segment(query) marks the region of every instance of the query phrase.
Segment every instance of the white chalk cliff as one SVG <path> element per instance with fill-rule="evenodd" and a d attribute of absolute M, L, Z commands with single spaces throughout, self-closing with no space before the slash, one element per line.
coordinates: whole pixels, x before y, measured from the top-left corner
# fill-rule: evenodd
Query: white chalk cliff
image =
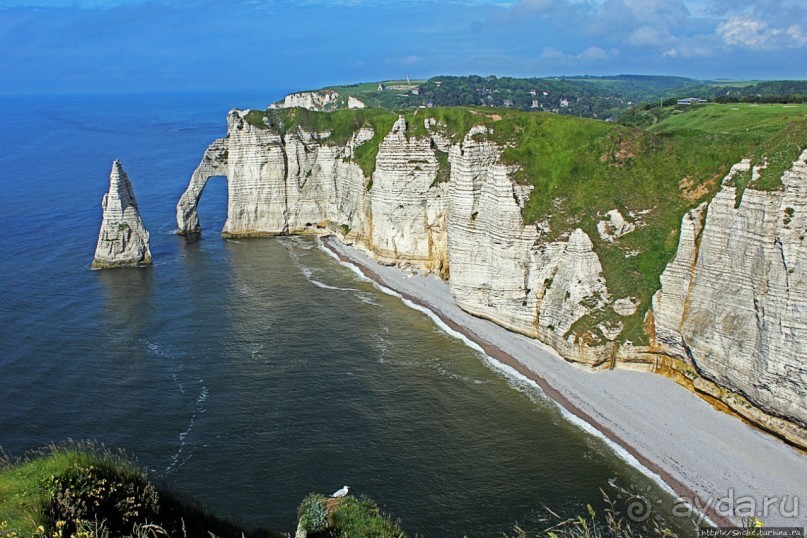
<path fill-rule="evenodd" d="M 594 367 L 673 368 L 693 389 L 796 444 L 807 446 L 807 151 L 784 176 L 782 191 L 756 191 L 752 182 L 735 209 L 735 188 L 726 182 L 717 197 L 684 216 L 677 255 L 661 277 L 661 285 L 647 314 L 648 347 L 619 342 L 620 316 L 632 316 L 639 304 L 630 298 L 611 297 L 590 237 L 579 227 L 548 241 L 544 226 L 524 223 L 521 213 L 532 188 L 515 183 L 512 169 L 501 162 L 502 148 L 485 137 L 485 127 L 474 127 L 463 139 L 450 142 L 434 119 L 425 120 L 426 136 L 409 136 L 402 116 L 379 144 L 374 171 L 368 177 L 356 160 L 356 150 L 376 135 L 369 127 L 361 128 L 345 144 L 333 144 L 328 133 L 309 132 L 298 126 L 285 133 L 268 125 L 251 125 L 244 111 L 232 110 L 228 116 L 228 135 L 210 145 L 177 207 L 179 233 L 199 232 L 196 204 L 209 176 L 228 177 L 228 216 L 223 232 L 228 235 L 332 234 L 372 254 L 380 262 L 427 270 L 447 280 L 458 304 L 467 311 L 552 345 L 564 358 Z M 609 241 L 634 230 L 616 210 L 605 215 L 599 231 Z M 618 314 L 581 335 L 574 325 L 588 314 L 607 310 Z"/>
<path fill-rule="evenodd" d="M 318 90 L 316 91 L 310 91 L 293 93 L 286 96 L 281 105 L 280 103 L 271 105 L 270 108 L 304 108 L 316 111 L 322 111 L 335 107 L 339 99 L 339 94 L 332 90 Z M 359 108 L 357 105 L 349 108 Z"/>
<path fill-rule="evenodd" d="M 149 244 L 149 235 L 143 225 L 130 181 L 120 162 L 116 159 L 112 166 L 109 190 L 102 199 L 103 216 L 92 266 L 95 269 L 130 266 L 141 266 L 150 264 L 152 260 Z"/>
<path fill-rule="evenodd" d="M 712 201 L 693 210 L 684 218 L 677 256 L 661 276 L 662 287 L 653 298 L 656 338 L 663 352 L 690 361 L 700 377 L 695 379 L 695 387 L 719 399 L 740 414 L 771 429 L 792 429 L 791 436 L 798 436 L 797 428 L 790 428 L 778 419 L 793 420 L 803 427 L 807 424 L 807 238 L 807 156 L 806 150 L 782 177 L 783 189 L 778 191 L 756 191 L 752 182 L 744 192 L 737 208 L 737 188 L 728 181 L 744 165 L 736 166 Z M 759 416 L 757 408 L 772 416 Z"/>

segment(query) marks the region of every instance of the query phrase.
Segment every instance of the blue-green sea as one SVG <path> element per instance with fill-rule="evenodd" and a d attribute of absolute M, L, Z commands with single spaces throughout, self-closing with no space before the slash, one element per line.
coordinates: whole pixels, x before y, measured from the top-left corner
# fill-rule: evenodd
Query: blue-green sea
<path fill-rule="evenodd" d="M 640 492 L 649 503 L 671 499 L 659 486 L 620 459 L 607 445 L 571 424 L 536 389 L 504 377 L 473 350 L 441 330 L 428 317 L 379 290 L 330 258 L 309 238 L 223 240 L 219 233 L 226 217 L 226 179 L 211 179 L 200 205 L 201 237 L 186 238 L 175 235 L 175 204 L 208 143 L 226 132 L 225 114 L 232 107 L 263 107 L 284 94 L 283 90 L 221 94 L 139 94 L 6 97 L 0 103 L 0 447 L 15 457 L 53 442 L 89 439 L 128 451 L 159 480 L 196 499 L 213 512 L 246 525 L 293 532 L 297 504 L 310 491 L 330 493 L 348 484 L 354 494 L 371 496 L 411 534 L 425 537 L 500 536 L 517 524 L 532 529 L 549 527 L 544 505 L 563 517 L 587 513 L 586 504 L 602 513 L 602 490 L 617 500 Z M 144 269 L 90 270 L 111 164 L 118 157 L 131 178 L 145 225 L 150 232 L 154 266 Z"/>

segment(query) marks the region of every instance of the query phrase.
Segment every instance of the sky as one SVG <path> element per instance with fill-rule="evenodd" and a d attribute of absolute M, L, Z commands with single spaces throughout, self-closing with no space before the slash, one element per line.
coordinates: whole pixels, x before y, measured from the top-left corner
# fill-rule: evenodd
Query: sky
<path fill-rule="evenodd" d="M 799 0 L 202 0 L 0 0 L 0 94 L 189 90 L 224 90 L 278 88 L 300 90 L 364 81 L 469 74 L 525 77 L 566 75 L 661 74 L 706 79 L 762 80 L 807 78 L 807 1 Z"/>

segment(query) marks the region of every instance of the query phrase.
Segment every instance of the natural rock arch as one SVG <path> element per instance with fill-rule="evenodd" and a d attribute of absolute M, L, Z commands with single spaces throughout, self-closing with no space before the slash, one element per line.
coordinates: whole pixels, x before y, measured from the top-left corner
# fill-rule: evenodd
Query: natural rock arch
<path fill-rule="evenodd" d="M 187 188 L 178 202 L 176 211 L 178 234 L 193 234 L 201 231 L 198 215 L 198 204 L 205 186 L 211 177 L 222 176 L 228 179 L 228 147 L 229 141 L 227 136 L 216 140 L 208 147 L 200 163 L 195 170 Z"/>

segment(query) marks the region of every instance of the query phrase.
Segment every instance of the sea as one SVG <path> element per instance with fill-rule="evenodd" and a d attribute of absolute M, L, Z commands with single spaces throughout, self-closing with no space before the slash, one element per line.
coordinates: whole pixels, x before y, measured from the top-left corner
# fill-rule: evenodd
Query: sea
<path fill-rule="evenodd" d="M 682 536 L 692 532 L 687 523 L 671 516 L 672 494 L 630 464 L 603 440 L 574 426 L 536 387 L 505 375 L 476 351 L 438 327 L 429 317 L 387 294 L 323 252 L 316 239 L 299 237 L 226 239 L 220 235 L 228 210 L 226 178 L 211 178 L 200 201 L 201 235 L 187 238 L 176 234 L 175 205 L 209 142 L 226 133 L 226 112 L 232 108 L 262 108 L 286 94 L 285 89 L 240 92 L 49 95 L 0 97 L 0 448 L 14 458 L 51 444 L 88 440 L 130 453 L 158 483 L 194 499 L 211 512 L 244 525 L 294 533 L 297 505 L 308 492 L 328 494 L 348 484 L 352 494 L 370 496 L 413 537 L 491 537 L 513 532 L 515 525 L 527 530 L 543 530 L 566 518 L 604 513 L 607 494 L 620 518 L 637 502 Z M 112 161 L 119 158 L 130 177 L 145 226 L 150 232 L 154 265 L 143 269 L 90 270 Z"/>

